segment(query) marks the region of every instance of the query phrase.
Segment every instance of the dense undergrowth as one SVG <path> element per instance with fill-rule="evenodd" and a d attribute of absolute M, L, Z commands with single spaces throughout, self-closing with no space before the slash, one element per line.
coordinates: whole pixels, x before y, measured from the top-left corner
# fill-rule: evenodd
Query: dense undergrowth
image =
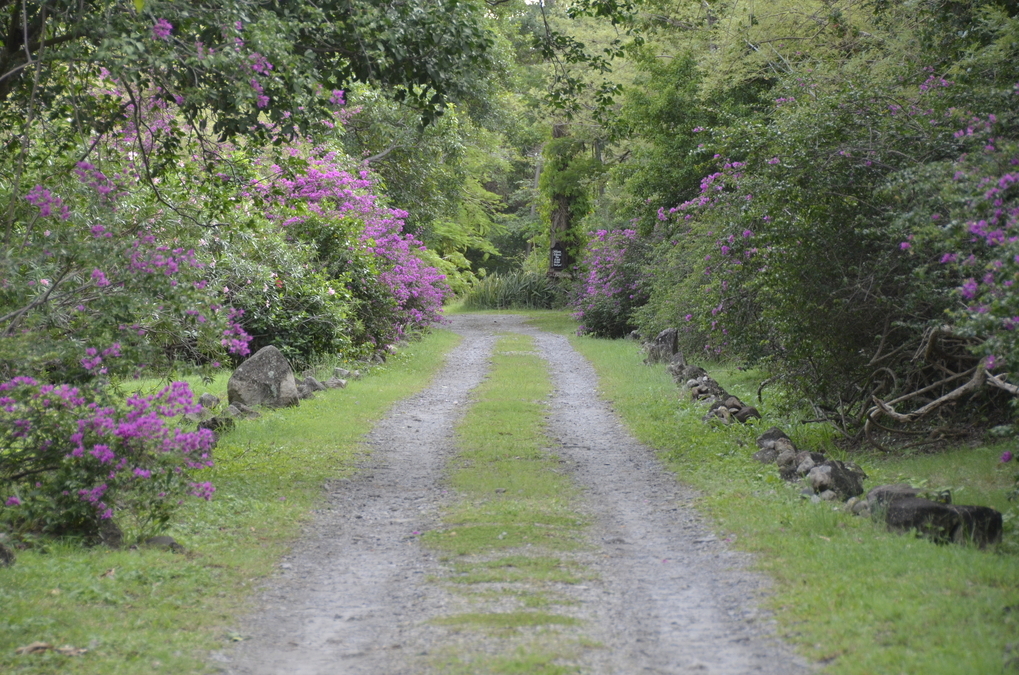
<path fill-rule="evenodd" d="M 169 532 L 184 548 L 183 554 L 147 548 L 112 550 L 103 547 L 85 548 L 65 542 L 41 539 L 19 553 L 14 566 L 0 568 L 0 671 L 13 674 L 88 673 L 120 674 L 209 671 L 208 652 L 245 637 L 236 632 L 234 620 L 245 611 L 253 586 L 267 575 L 321 499 L 324 481 L 350 474 L 362 437 L 394 402 L 424 387 L 458 338 L 442 330 L 413 343 L 383 366 L 374 368 L 365 382 L 352 382 L 347 389 L 328 391 L 292 410 L 265 413 L 261 419 L 240 423 L 215 449 L 216 466 L 208 472 L 217 489 L 211 502 L 186 502 Z M 18 656 L 14 649 L 37 641 L 89 650 L 82 656 L 66 656 L 55 652 Z M 224 395 L 227 379 L 223 376 L 208 384 L 194 383 L 196 390 Z"/>

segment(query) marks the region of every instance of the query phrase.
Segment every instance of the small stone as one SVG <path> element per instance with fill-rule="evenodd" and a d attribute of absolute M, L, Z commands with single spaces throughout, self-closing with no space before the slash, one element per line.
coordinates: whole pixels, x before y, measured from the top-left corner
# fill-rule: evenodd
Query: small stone
<path fill-rule="evenodd" d="M 0 541 L 0 567 L 7 567 L 13 565 L 16 559 L 14 552 Z"/>
<path fill-rule="evenodd" d="M 173 537 L 162 535 L 149 538 L 143 543 L 147 547 L 171 550 L 176 553 L 180 553 L 184 551 L 184 547 L 177 542 Z"/>
<path fill-rule="evenodd" d="M 199 429 L 207 429 L 214 432 L 219 433 L 233 429 L 235 426 L 235 419 L 229 415 L 224 414 L 201 422 L 197 425 Z"/>
<path fill-rule="evenodd" d="M 199 405 L 206 409 L 211 410 L 217 408 L 220 404 L 220 398 L 210 393 L 206 392 L 201 395 L 198 400 Z"/>
<path fill-rule="evenodd" d="M 310 376 L 305 378 L 304 385 L 313 391 L 324 391 L 328 389 L 328 387 L 317 379 Z"/>
<path fill-rule="evenodd" d="M 758 437 L 756 441 L 758 446 L 763 449 L 774 446 L 775 441 L 779 439 L 784 439 L 792 443 L 788 436 L 778 427 L 772 427 Z"/>
<path fill-rule="evenodd" d="M 831 490 L 825 490 L 818 495 L 822 501 L 835 501 L 838 499 L 838 495 L 835 491 Z"/>
<path fill-rule="evenodd" d="M 239 412 L 241 417 L 245 419 L 257 419 L 262 415 L 250 407 L 242 403 L 233 403 L 232 406 Z"/>
<path fill-rule="evenodd" d="M 350 374 L 350 378 L 356 381 L 361 379 L 362 378 L 362 374 L 360 370 L 355 370 Z"/>
<path fill-rule="evenodd" d="M 751 419 L 761 419 L 761 415 L 755 407 L 750 406 L 746 406 L 734 413 L 734 418 L 739 422 L 745 424 Z"/>
<path fill-rule="evenodd" d="M 337 378 L 333 377 L 335 378 L 331 378 L 324 383 L 326 387 L 333 389 L 338 388 L 342 389 L 347 387 L 347 380 Z"/>
<path fill-rule="evenodd" d="M 338 379 L 348 379 L 351 375 L 351 371 L 340 367 L 336 367 L 333 372 L 333 376 Z"/>

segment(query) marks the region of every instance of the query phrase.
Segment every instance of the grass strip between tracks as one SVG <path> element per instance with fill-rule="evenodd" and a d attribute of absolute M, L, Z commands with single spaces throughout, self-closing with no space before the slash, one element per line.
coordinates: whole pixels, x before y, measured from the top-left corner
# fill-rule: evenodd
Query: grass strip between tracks
<path fill-rule="evenodd" d="M 206 477 L 218 487 L 213 501 L 189 504 L 170 533 L 188 550 L 183 554 L 147 549 L 116 551 L 40 542 L 38 548 L 20 552 L 15 566 L 0 569 L 0 673 L 137 675 L 141 673 L 201 673 L 215 670 L 206 663 L 208 652 L 240 638 L 233 621 L 246 611 L 253 586 L 270 572 L 321 498 L 324 482 L 350 474 L 364 434 L 399 400 L 425 388 L 459 338 L 446 331 L 437 331 L 410 345 L 364 380 L 350 383 L 346 390 L 330 390 L 294 409 L 265 413 L 261 419 L 238 423 L 237 429 L 223 436 L 215 452 L 217 466 Z M 88 649 L 82 656 L 66 656 L 53 651 L 15 656 L 15 649 L 37 641 Z M 225 378 L 207 388 L 225 399 Z"/>
<path fill-rule="evenodd" d="M 473 393 L 473 403 L 457 431 L 459 452 L 450 463 L 450 481 L 458 499 L 443 517 L 443 526 L 424 535 L 423 541 L 444 553 L 446 573 L 435 581 L 446 586 L 463 601 L 464 611 L 434 620 L 433 624 L 469 634 L 467 640 L 448 640 L 455 645 L 436 658 L 435 668 L 440 673 L 522 673 L 545 675 L 576 672 L 575 657 L 587 644 L 564 587 L 585 579 L 585 568 L 570 559 L 569 552 L 577 549 L 586 521 L 570 507 L 578 492 L 556 456 L 548 452 L 545 433 L 548 399 L 552 389 L 545 362 L 533 350 L 533 339 L 522 335 L 503 336 L 495 346 L 491 376 Z"/>

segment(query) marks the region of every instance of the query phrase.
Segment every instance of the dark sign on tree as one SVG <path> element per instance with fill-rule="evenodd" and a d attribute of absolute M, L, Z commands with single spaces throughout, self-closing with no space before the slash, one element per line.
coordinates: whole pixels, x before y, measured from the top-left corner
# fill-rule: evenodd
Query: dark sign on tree
<path fill-rule="evenodd" d="M 551 247 L 551 269 L 554 271 L 560 271 L 566 269 L 566 253 L 562 244 L 558 242 Z"/>

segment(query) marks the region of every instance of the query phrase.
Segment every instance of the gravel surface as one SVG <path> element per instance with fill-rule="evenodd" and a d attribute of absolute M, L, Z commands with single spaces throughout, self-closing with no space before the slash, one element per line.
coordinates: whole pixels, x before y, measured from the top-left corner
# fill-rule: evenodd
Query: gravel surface
<path fill-rule="evenodd" d="M 774 625 L 756 603 L 767 588 L 764 578 L 748 570 L 749 556 L 731 550 L 690 506 L 695 494 L 666 472 L 652 451 L 632 439 L 610 407 L 598 398 L 595 371 L 561 336 L 538 331 L 514 316 L 460 315 L 452 317 L 450 328 L 465 337 L 431 387 L 399 404 L 367 439 L 372 451 L 355 477 L 327 485 L 328 501 L 262 592 L 257 613 L 247 618 L 241 632 L 252 637 L 230 651 L 214 652 L 210 658 L 227 674 L 340 674 L 405 675 L 441 672 L 437 654 L 497 652 L 499 638 L 481 633 L 456 631 L 426 623 L 430 619 L 472 609 L 466 599 L 433 580 L 448 572 L 435 553 L 419 545 L 415 534 L 437 526 L 441 508 L 452 499 L 445 488 L 443 466 L 454 451 L 451 434 L 474 388 L 483 380 L 498 333 L 519 332 L 533 336 L 556 388 L 550 415 L 551 450 L 559 454 L 583 491 L 578 510 L 591 516 L 590 545 L 573 557 L 591 571 L 590 581 L 561 586 L 588 642 L 602 647 L 582 650 L 575 662 L 583 673 L 799 674 L 814 670 L 774 636 Z"/>

